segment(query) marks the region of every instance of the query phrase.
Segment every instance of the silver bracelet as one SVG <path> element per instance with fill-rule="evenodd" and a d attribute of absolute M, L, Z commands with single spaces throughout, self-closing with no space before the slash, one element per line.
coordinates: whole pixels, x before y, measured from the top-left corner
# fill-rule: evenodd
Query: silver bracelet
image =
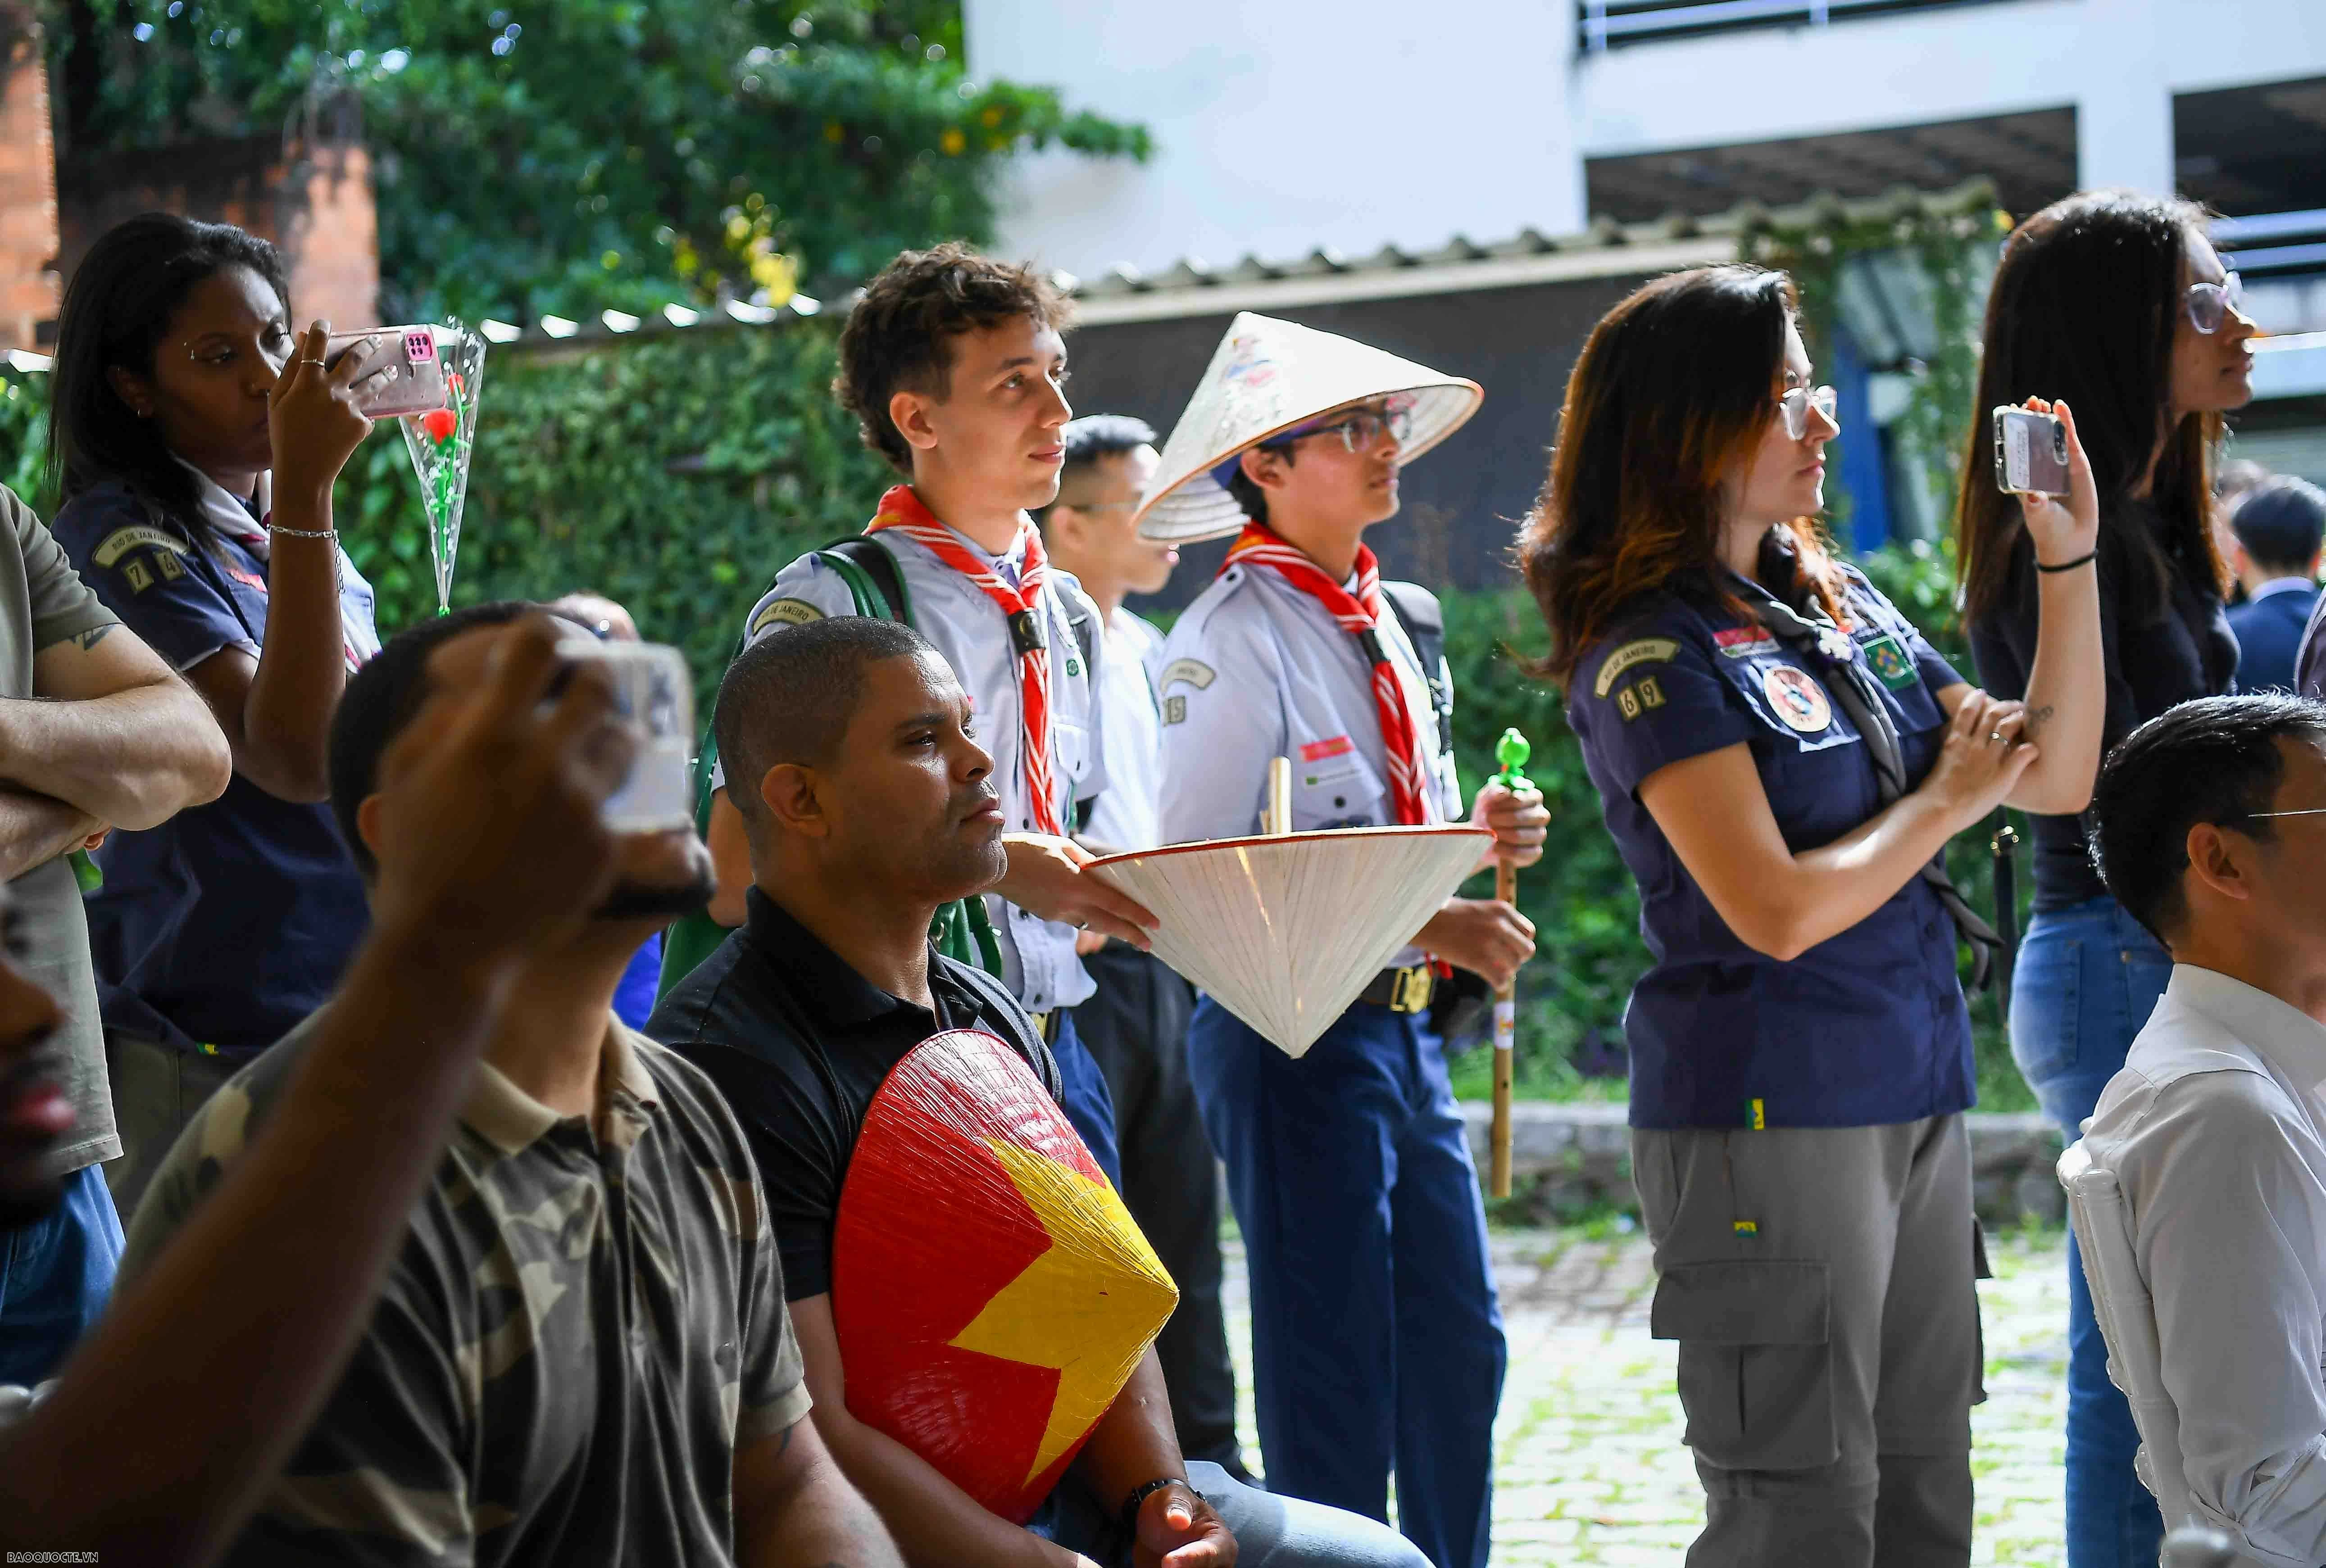
<path fill-rule="evenodd" d="M 267 526 L 270 533 L 284 535 L 297 538 L 335 540 L 337 536 L 335 529 L 317 530 L 302 530 L 269 523 Z"/>

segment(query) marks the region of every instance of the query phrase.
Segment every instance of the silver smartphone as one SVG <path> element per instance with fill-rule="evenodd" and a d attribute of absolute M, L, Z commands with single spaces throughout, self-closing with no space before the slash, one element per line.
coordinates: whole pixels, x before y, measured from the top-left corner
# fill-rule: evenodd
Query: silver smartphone
<path fill-rule="evenodd" d="M 572 657 L 594 659 L 607 667 L 616 691 L 617 710 L 641 728 L 641 744 L 627 781 L 602 803 L 601 822 L 616 834 L 643 834 L 692 828 L 693 820 L 691 762 L 695 737 L 691 673 L 682 653 L 670 645 L 625 641 L 600 641 L 578 632 L 560 650 Z"/>
<path fill-rule="evenodd" d="M 1993 410 L 1995 476 L 1997 487 L 2006 493 L 2065 496 L 2069 492 L 2068 449 L 2064 424 L 2055 416 L 2005 404 Z"/>
<path fill-rule="evenodd" d="M 444 369 L 433 329 L 423 324 L 334 333 L 327 339 L 325 366 L 335 369 L 345 354 L 368 339 L 374 341 L 359 367 L 355 385 L 355 406 L 370 419 L 386 419 L 423 413 L 446 406 L 447 394 Z"/>

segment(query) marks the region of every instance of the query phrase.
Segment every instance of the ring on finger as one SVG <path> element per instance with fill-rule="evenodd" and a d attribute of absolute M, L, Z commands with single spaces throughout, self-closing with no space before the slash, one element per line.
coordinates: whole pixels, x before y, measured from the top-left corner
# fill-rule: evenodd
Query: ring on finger
<path fill-rule="evenodd" d="M 1988 739 L 1991 744 L 2001 743 L 2005 738 L 2003 730 L 1998 728 L 1990 731 Z"/>

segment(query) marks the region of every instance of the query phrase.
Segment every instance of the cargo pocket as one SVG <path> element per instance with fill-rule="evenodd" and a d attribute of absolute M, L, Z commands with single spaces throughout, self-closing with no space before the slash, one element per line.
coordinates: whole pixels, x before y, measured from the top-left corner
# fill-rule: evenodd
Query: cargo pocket
<path fill-rule="evenodd" d="M 1705 1462 L 1725 1469 L 1753 1471 L 1807 1470 L 1830 1464 L 1838 1458 L 1832 1401 L 1827 1265 L 1819 1262 L 1730 1261 L 1676 1266 L 1661 1276 L 1651 1306 L 1651 1337 L 1679 1341 L 1678 1385 L 1687 1424 L 1684 1440 Z"/>

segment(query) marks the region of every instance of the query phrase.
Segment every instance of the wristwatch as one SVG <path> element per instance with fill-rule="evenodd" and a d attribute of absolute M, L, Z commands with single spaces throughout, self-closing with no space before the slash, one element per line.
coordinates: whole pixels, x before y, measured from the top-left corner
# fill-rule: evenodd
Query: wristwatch
<path fill-rule="evenodd" d="M 1186 1486 L 1192 1493 L 1196 1490 L 1185 1477 L 1172 1476 L 1150 1480 L 1133 1489 L 1128 1495 L 1121 1508 L 1120 1516 L 1125 1534 L 1136 1540 L 1137 1518 L 1145 1501 L 1152 1495 L 1173 1485 Z"/>

